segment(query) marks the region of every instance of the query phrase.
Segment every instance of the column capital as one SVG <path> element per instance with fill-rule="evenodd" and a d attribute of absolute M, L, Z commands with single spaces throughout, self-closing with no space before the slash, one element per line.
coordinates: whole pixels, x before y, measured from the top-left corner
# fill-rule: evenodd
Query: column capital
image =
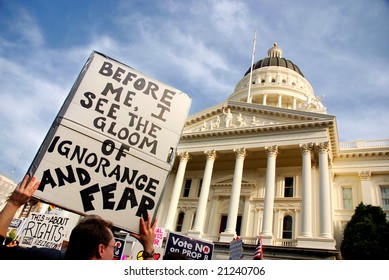
<path fill-rule="evenodd" d="M 302 155 L 309 154 L 311 153 L 314 146 L 314 143 L 305 143 L 303 144 L 299 144 L 300 150 Z"/>
<path fill-rule="evenodd" d="M 204 151 L 205 156 L 206 154 L 207 159 L 215 160 L 217 156 L 217 154 L 215 150 L 207 150 L 209 151 Z"/>
<path fill-rule="evenodd" d="M 238 149 L 233 149 L 233 150 L 235 154 L 237 159 L 240 158 L 245 158 L 247 155 L 246 149 L 244 148 L 236 148 Z"/>
<path fill-rule="evenodd" d="M 273 156 L 277 156 L 278 152 L 278 146 L 276 145 L 272 145 L 274 146 L 265 146 L 265 151 L 266 149 L 267 155 L 268 157 Z"/>
<path fill-rule="evenodd" d="M 369 180 L 371 176 L 371 171 L 362 171 L 358 173 L 359 176 L 361 180 Z"/>
<path fill-rule="evenodd" d="M 321 153 L 328 153 L 329 149 L 329 143 L 328 141 L 324 141 L 326 142 L 315 143 L 315 146 L 318 152 Z"/>
<path fill-rule="evenodd" d="M 190 158 L 190 154 L 187 152 L 179 152 L 181 153 L 177 153 L 177 155 L 180 159 L 182 161 L 188 161 Z"/>

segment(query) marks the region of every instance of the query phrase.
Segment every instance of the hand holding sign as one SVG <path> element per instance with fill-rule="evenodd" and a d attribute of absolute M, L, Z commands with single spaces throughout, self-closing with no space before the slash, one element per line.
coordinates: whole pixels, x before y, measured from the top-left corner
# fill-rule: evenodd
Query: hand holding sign
<path fill-rule="evenodd" d="M 34 177 L 31 178 L 27 175 L 26 175 L 23 180 L 23 181 L 18 184 L 11 196 L 9 200 L 10 203 L 15 205 L 15 206 L 19 207 L 23 205 L 29 201 L 32 196 L 39 186 L 40 182 L 35 180 L 37 179 Z"/>
<path fill-rule="evenodd" d="M 144 249 L 144 253 L 148 252 L 150 256 L 154 254 L 154 240 L 156 235 L 155 233 L 155 229 L 157 224 L 157 220 L 155 220 L 152 224 L 150 215 L 148 215 L 148 218 L 146 222 L 141 216 L 140 221 L 140 234 L 131 234 L 131 237 L 132 236 L 138 240 L 142 245 Z M 153 259 L 153 255 L 151 257 L 147 259 Z"/>
<path fill-rule="evenodd" d="M 36 181 L 35 177 L 30 178 L 27 174 L 23 180 L 23 181 L 19 183 L 15 189 L 6 205 L 0 213 L 0 235 L 5 237 L 7 233 L 8 228 L 16 212 L 19 208 L 21 206 L 28 202 L 32 196 L 39 186 L 40 182 Z"/>

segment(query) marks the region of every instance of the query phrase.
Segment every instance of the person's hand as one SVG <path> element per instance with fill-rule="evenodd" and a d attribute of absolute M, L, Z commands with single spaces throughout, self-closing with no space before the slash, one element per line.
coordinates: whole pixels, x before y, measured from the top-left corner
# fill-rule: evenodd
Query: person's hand
<path fill-rule="evenodd" d="M 30 179 L 29 175 L 26 175 L 23 180 L 23 181 L 19 183 L 11 195 L 9 202 L 10 203 L 17 207 L 19 207 L 23 205 L 28 202 L 34 193 L 38 188 L 40 183 L 38 180 L 37 182 L 35 176 Z"/>
<path fill-rule="evenodd" d="M 23 180 L 23 181 L 19 183 L 11 195 L 8 201 L 4 207 L 0 212 L 0 236 L 6 237 L 7 231 L 13 218 L 19 207 L 23 205 L 28 202 L 33 194 L 39 186 L 40 182 L 36 181 L 35 177 L 30 178 L 27 174 Z"/>
<path fill-rule="evenodd" d="M 149 214 L 146 223 L 143 218 L 142 216 L 140 219 L 140 234 L 131 234 L 131 237 L 132 236 L 138 240 L 142 245 L 144 249 L 144 251 L 151 253 L 154 251 L 154 242 L 156 234 L 155 233 L 155 229 L 157 224 L 157 220 L 155 220 L 151 225 L 151 218 Z"/>

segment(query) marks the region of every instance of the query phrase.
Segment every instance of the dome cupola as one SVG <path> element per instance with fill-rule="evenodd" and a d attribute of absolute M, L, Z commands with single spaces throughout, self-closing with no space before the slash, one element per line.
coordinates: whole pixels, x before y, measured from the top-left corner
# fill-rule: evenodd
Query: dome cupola
<path fill-rule="evenodd" d="M 282 58 L 282 51 L 279 47 L 278 49 L 277 43 L 274 43 L 273 47 L 267 51 L 269 52 L 267 53 L 269 57 L 273 58 L 278 57 L 278 58 Z"/>
<path fill-rule="evenodd" d="M 282 57 L 282 51 L 283 50 L 278 47 L 277 43 L 274 43 L 273 47 L 268 50 L 268 57 L 267 57 L 256 62 L 253 66 L 253 70 L 255 70 L 263 67 L 276 66 L 284 67 L 292 70 L 304 77 L 303 73 L 301 71 L 297 65 L 296 65 L 291 61 Z M 245 76 L 249 74 L 251 70 L 251 68 L 249 68 L 244 75 Z"/>

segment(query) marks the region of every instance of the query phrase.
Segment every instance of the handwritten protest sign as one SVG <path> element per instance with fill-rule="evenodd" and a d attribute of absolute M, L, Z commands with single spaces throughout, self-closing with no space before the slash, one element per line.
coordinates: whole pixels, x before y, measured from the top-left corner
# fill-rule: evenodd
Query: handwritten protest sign
<path fill-rule="evenodd" d="M 94 51 L 85 65 L 41 146 L 28 172 L 35 175 L 41 182 L 40 186 L 34 196 L 62 208 L 81 214 L 96 214 L 112 221 L 118 227 L 139 234 L 139 217 L 147 218 L 147 213 L 154 217 L 168 175 L 174 162 L 175 153 L 189 109 L 191 101 L 189 96 L 170 86 L 164 84 L 141 73 L 132 68 Z"/>
<path fill-rule="evenodd" d="M 21 238 L 20 245 L 24 247 L 33 247 L 31 246 L 50 248 L 61 249 L 62 243 L 65 238 L 71 230 L 73 225 L 69 222 L 70 218 L 51 214 L 43 214 L 32 212 L 26 220 L 23 226 L 21 233 Z"/>
<path fill-rule="evenodd" d="M 154 246 L 160 248 L 161 248 L 163 243 L 164 229 L 159 227 L 156 227 L 155 232 Z"/>
<path fill-rule="evenodd" d="M 165 249 L 165 255 L 169 252 L 174 253 L 180 253 L 190 259 L 201 260 L 212 260 L 212 257 L 214 249 L 214 243 L 202 240 L 190 238 L 189 237 L 170 232 L 167 238 Z"/>
<path fill-rule="evenodd" d="M 230 243 L 230 259 L 233 260 L 238 260 L 242 258 L 243 247 L 243 243 L 241 239 L 238 238 L 233 240 Z"/>

